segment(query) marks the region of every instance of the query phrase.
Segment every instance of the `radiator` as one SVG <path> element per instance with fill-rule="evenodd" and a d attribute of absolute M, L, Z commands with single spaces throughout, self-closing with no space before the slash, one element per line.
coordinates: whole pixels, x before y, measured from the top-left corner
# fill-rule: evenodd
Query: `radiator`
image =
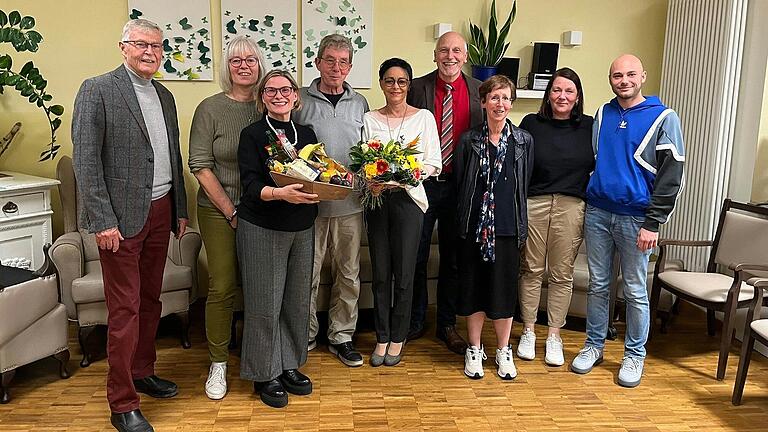
<path fill-rule="evenodd" d="M 661 230 L 661 238 L 696 240 L 710 240 L 714 238 L 720 208 L 727 192 L 733 149 L 740 76 L 746 24 L 747 0 L 669 0 L 664 50 L 660 96 L 664 103 L 678 112 L 682 123 L 686 154 L 684 188 L 678 199 L 674 213 L 667 224 Z M 670 258 L 681 258 L 689 271 L 703 271 L 707 264 L 709 248 L 687 248 L 671 247 Z"/>

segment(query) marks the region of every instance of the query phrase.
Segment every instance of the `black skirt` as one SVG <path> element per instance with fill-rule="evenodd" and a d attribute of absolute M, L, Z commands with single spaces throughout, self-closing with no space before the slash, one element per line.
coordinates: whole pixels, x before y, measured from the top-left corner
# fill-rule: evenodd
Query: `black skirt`
<path fill-rule="evenodd" d="M 478 312 L 485 312 L 489 319 L 502 319 L 514 317 L 518 310 L 518 283 L 520 260 L 520 253 L 516 236 L 497 236 L 495 240 L 495 262 L 487 262 L 482 259 L 479 243 L 476 243 L 474 234 L 469 234 L 460 247 L 458 264 L 459 276 L 459 290 L 457 308 L 457 315 L 468 316 Z"/>

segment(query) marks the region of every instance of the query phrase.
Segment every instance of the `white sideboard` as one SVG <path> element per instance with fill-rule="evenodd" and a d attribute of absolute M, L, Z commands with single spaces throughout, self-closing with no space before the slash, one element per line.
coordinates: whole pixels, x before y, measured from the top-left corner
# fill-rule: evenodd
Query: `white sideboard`
<path fill-rule="evenodd" d="M 44 261 L 43 246 L 52 242 L 52 229 L 51 188 L 59 184 L 58 180 L 5 171 L 0 171 L 0 263 L 7 266 L 20 267 L 34 270 L 40 267 Z"/>

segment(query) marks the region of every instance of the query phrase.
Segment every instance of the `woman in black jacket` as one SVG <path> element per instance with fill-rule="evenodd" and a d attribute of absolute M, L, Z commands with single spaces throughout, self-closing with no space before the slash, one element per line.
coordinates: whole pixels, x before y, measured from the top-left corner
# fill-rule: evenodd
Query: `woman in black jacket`
<path fill-rule="evenodd" d="M 533 158 L 532 148 L 533 142 L 530 134 L 516 127 L 506 118 L 515 99 L 516 87 L 507 77 L 497 75 L 490 78 L 480 86 L 480 98 L 487 117 L 484 124 L 463 134 L 456 152 L 455 170 L 458 188 L 458 216 L 459 236 L 464 240 L 458 252 L 460 290 L 457 313 L 467 317 L 468 339 L 470 345 L 465 354 L 465 375 L 476 380 L 483 377 L 482 361 L 485 357 L 481 336 L 484 320 L 489 317 L 493 321 L 497 342 L 496 356 L 497 374 L 503 379 L 513 379 L 517 374 L 513 360 L 513 352 L 509 343 L 514 314 L 517 308 L 517 285 L 520 251 L 527 238 L 527 216 L 526 195 Z"/>

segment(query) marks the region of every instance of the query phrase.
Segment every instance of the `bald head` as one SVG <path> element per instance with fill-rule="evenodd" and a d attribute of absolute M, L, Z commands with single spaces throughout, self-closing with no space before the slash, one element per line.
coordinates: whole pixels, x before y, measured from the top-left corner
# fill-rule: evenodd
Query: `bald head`
<path fill-rule="evenodd" d="M 615 69 L 627 70 L 631 69 L 636 71 L 643 72 L 644 70 L 641 60 L 637 57 L 631 54 L 623 54 L 614 60 L 611 65 L 609 73 L 613 73 Z"/>
<path fill-rule="evenodd" d="M 619 104 L 625 109 L 643 102 L 645 99 L 641 91 L 642 85 L 646 79 L 646 75 L 641 60 L 636 56 L 629 54 L 624 54 L 613 61 L 610 68 L 609 76 L 609 80 L 612 90 L 617 97 Z"/>
<path fill-rule="evenodd" d="M 441 35 L 436 44 L 434 55 L 434 60 L 437 65 L 439 77 L 445 82 L 450 83 L 456 80 L 461 72 L 461 70 L 467 59 L 467 43 L 461 34 L 451 31 Z"/>

